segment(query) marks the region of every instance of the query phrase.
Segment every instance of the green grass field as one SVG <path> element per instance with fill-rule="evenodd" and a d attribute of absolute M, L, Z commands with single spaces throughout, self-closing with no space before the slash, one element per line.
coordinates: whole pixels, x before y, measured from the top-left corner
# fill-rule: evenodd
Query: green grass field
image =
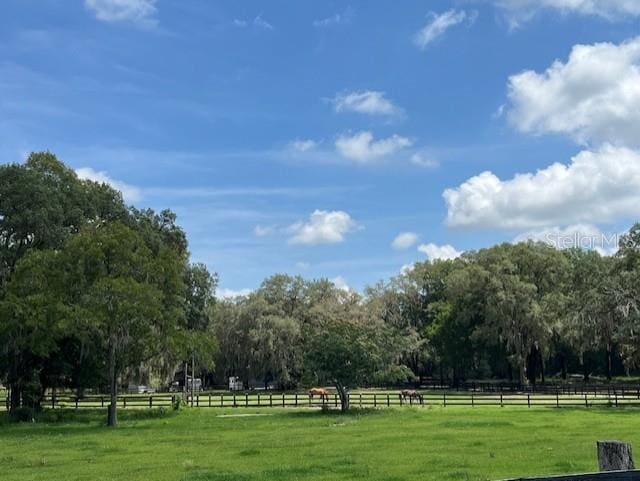
<path fill-rule="evenodd" d="M 640 409 L 498 408 L 431 408 L 382 409 L 344 415 L 313 410 L 235 409 L 197 409 L 162 413 L 156 410 L 120 411 L 121 425 L 116 430 L 103 426 L 103 414 L 93 411 L 47 411 L 37 424 L 10 424 L 0 417 L 0 478 L 5 481 L 50 480 L 137 480 L 224 481 L 273 480 L 495 480 L 514 476 L 591 471 L 596 469 L 595 444 L 596 439 L 622 439 L 640 447 Z"/>

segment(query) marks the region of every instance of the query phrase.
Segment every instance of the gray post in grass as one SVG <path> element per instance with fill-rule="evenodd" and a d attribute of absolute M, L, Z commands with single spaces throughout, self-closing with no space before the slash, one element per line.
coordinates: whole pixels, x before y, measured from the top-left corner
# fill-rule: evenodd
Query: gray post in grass
<path fill-rule="evenodd" d="M 599 469 L 601 471 L 614 471 L 631 470 L 635 469 L 632 453 L 632 449 L 630 444 L 625 443 L 618 441 L 597 441 L 597 450 Z"/>
<path fill-rule="evenodd" d="M 542 477 L 530 478 L 519 478 L 508 481 L 640 481 L 640 471 L 635 469 L 632 454 L 632 450 L 630 445 L 619 441 L 597 441 L 597 454 L 600 473 L 591 473 Z"/>

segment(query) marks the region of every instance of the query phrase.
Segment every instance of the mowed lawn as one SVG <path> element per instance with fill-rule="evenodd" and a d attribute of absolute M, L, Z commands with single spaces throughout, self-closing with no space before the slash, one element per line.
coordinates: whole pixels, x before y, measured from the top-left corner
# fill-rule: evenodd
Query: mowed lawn
<path fill-rule="evenodd" d="M 298 411 L 275 409 L 250 410 L 188 409 L 180 412 L 120 411 L 121 425 L 115 429 L 104 427 L 102 413 L 84 411 L 44 414 L 46 419 L 34 424 L 10 424 L 0 421 L 0 479 L 7 481 L 48 480 L 240 481 L 257 480 L 496 480 L 508 477 L 589 471 L 596 470 L 595 441 L 599 439 L 622 439 L 640 449 L 640 410 L 635 409 L 475 408 L 458 407 L 386 409 L 345 415 L 308 410 Z"/>

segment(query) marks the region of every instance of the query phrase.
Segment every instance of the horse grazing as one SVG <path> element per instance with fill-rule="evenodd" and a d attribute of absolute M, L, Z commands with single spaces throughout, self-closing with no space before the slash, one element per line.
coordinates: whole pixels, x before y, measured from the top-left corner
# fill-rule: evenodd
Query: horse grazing
<path fill-rule="evenodd" d="M 401 399 L 401 401 L 405 401 L 408 399 L 411 404 L 414 399 L 422 405 L 423 403 L 423 396 L 416 390 L 410 390 L 406 389 L 401 391 L 400 395 Z"/>
<path fill-rule="evenodd" d="M 314 396 L 318 396 L 322 399 L 328 398 L 328 392 L 327 390 L 323 388 L 314 387 L 310 389 L 309 390 L 308 392 L 311 400 Z"/>

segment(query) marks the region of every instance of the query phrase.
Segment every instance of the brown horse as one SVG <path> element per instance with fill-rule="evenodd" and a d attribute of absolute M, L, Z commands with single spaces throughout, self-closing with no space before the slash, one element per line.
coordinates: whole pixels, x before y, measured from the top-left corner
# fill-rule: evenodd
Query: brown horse
<path fill-rule="evenodd" d="M 411 404 L 414 399 L 415 400 L 419 403 L 423 405 L 423 396 L 418 392 L 419 391 L 406 389 L 401 391 L 400 396 L 402 401 L 406 402 L 407 398 Z"/>
<path fill-rule="evenodd" d="M 314 396 L 318 396 L 322 399 L 328 398 L 328 391 L 324 388 L 312 387 L 308 392 L 311 400 Z"/>

